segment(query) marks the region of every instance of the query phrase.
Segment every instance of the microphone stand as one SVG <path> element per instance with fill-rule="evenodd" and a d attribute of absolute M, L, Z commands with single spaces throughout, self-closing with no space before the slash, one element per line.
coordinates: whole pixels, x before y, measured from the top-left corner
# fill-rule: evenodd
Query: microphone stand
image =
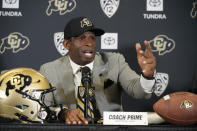
<path fill-rule="evenodd" d="M 91 85 L 91 76 L 90 69 L 88 67 L 84 67 L 83 69 L 82 67 L 82 83 L 85 88 L 85 99 L 84 97 L 85 101 L 85 111 L 84 115 L 87 120 L 90 121 L 91 121 L 92 124 L 94 124 L 94 119 L 92 117 L 91 111 L 90 114 L 91 118 L 88 117 L 88 106 L 90 101 L 90 97 L 91 97 L 89 93 L 89 89 L 92 88 Z"/>
<path fill-rule="evenodd" d="M 89 90 L 91 87 L 91 86 L 88 82 L 84 85 L 85 87 L 85 95 L 86 93 L 85 98 L 85 117 L 87 120 L 92 122 L 92 124 L 94 124 L 94 120 L 93 120 L 91 112 L 90 111 L 91 118 L 88 117 L 88 111 L 89 107 L 88 107 L 91 97 L 89 94 Z"/>

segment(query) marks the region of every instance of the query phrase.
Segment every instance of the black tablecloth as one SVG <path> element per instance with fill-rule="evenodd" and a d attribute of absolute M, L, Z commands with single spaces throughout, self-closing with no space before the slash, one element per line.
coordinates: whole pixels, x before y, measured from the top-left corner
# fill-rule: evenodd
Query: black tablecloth
<path fill-rule="evenodd" d="M 53 124 L 0 124 L 0 131 L 197 131 L 197 125 L 185 126 L 167 125 L 157 125 L 139 126 L 128 126 L 110 125 L 73 125 L 57 124 L 51 123 Z"/>

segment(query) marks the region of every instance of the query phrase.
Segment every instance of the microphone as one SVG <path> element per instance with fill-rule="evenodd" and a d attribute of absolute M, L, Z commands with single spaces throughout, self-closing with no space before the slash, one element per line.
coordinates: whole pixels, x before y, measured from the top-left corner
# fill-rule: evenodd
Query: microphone
<path fill-rule="evenodd" d="M 84 67 L 81 69 L 82 75 L 81 81 L 83 85 L 85 88 L 85 99 L 84 97 L 85 101 L 85 110 L 84 114 L 85 118 L 89 121 L 92 121 L 92 125 L 94 122 L 92 116 L 90 119 L 88 116 L 88 106 L 89 102 L 92 98 L 93 97 L 93 93 L 91 94 L 90 95 L 90 90 L 94 90 L 93 89 L 91 85 L 91 69 L 90 71 L 89 67 Z"/>
<path fill-rule="evenodd" d="M 81 81 L 84 87 L 89 87 L 91 83 L 91 72 L 90 68 L 85 66 L 86 67 L 84 67 L 81 69 L 82 73 L 82 77 Z"/>

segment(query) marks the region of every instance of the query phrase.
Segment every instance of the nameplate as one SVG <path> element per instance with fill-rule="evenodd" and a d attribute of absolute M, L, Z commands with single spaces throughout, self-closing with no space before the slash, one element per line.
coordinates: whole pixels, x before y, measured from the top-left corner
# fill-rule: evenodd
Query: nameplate
<path fill-rule="evenodd" d="M 106 125 L 148 125 L 147 112 L 104 112 L 103 115 L 103 124 Z"/>

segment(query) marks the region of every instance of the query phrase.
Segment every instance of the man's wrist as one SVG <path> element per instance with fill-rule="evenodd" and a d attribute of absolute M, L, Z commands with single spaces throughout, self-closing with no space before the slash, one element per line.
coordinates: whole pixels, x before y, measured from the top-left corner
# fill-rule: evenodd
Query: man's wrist
<path fill-rule="evenodd" d="M 144 78 L 148 80 L 154 80 L 155 79 L 154 75 L 150 76 L 146 76 L 142 73 L 141 73 Z"/>

